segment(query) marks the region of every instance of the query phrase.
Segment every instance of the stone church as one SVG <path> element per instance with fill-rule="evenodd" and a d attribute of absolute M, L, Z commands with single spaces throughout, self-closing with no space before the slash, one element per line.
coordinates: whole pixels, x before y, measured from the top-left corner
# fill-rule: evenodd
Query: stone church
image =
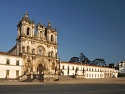
<path fill-rule="evenodd" d="M 37 26 L 34 21 L 34 20 L 31 21 L 27 12 L 18 23 L 17 27 L 18 35 L 17 33 L 16 45 L 12 48 L 6 53 L 3 53 L 5 54 L 18 56 L 21 57 L 20 64 L 23 64 L 19 67 L 21 67 L 20 73 L 18 73 L 18 75 L 20 74 L 21 75 L 29 73 L 30 74 L 55 74 L 57 73 L 57 69 L 58 65 L 57 66 L 58 58 L 58 50 L 57 37 L 57 33 L 56 29 L 52 28 L 50 21 L 49 21 L 47 26 L 45 26 L 40 23 Z M 5 75 L 10 74 L 6 72 Z M 1 54 L 3 54 L 1 51 L 0 55 Z M 12 76 L 11 78 L 13 78 Z M 6 61 L 7 63 L 7 60 Z M 19 60 L 18 61 L 19 63 Z"/>

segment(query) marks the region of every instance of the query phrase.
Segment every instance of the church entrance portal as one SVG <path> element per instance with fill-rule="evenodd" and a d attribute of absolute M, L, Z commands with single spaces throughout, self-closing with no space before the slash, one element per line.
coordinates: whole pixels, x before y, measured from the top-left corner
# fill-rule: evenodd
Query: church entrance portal
<path fill-rule="evenodd" d="M 44 80 L 44 71 L 46 70 L 45 66 L 44 66 L 41 64 L 40 63 L 37 67 L 37 71 L 38 75 L 37 73 L 38 80 L 43 82 Z"/>
<path fill-rule="evenodd" d="M 41 64 L 39 64 L 37 68 L 38 75 L 39 74 L 43 74 L 45 70 L 45 67 Z"/>

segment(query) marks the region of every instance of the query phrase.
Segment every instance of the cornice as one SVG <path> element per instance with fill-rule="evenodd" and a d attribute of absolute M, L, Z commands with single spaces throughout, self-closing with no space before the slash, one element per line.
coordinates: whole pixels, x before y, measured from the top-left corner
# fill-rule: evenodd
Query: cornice
<path fill-rule="evenodd" d="M 36 39 L 34 38 L 36 37 L 23 37 L 16 39 L 19 41 L 32 41 L 34 43 L 43 44 L 48 46 L 46 47 L 50 47 L 53 46 L 57 48 L 58 46 L 58 44 L 53 42 L 48 41 L 41 39 L 42 40 Z"/>
<path fill-rule="evenodd" d="M 20 65 L 8 64 L 1 64 L 0 62 L 0 65 L 9 66 L 13 66 L 22 67 L 24 65 Z"/>

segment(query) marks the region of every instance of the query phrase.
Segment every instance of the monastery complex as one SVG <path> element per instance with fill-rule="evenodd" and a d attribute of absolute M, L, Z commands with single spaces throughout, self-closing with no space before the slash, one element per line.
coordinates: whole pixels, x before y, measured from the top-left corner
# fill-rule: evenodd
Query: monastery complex
<path fill-rule="evenodd" d="M 94 78 L 117 78 L 118 73 L 116 71 L 114 68 L 101 67 L 99 66 L 85 64 L 75 63 L 65 62 L 61 62 L 58 56 L 58 40 L 57 42 L 58 32 L 57 33 L 56 29 L 52 28 L 51 24 L 49 21 L 47 26 L 45 26 L 40 23 L 37 26 L 34 21 L 34 20 L 31 21 L 28 14 L 27 12 L 18 23 L 17 26 L 17 33 L 16 44 L 7 52 L 0 52 L 0 78 L 1 80 L 8 79 L 15 79 L 19 81 L 29 80 L 32 81 L 35 79 L 37 79 L 41 81 L 56 80 L 62 79 L 58 77 L 72 77 L 85 79 Z"/>

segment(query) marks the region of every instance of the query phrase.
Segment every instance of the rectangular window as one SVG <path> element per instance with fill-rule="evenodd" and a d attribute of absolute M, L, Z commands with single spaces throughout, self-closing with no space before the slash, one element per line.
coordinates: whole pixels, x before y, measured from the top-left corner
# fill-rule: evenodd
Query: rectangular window
<path fill-rule="evenodd" d="M 20 76 L 19 75 L 19 70 L 16 70 L 16 77 Z"/>
<path fill-rule="evenodd" d="M 98 72 L 100 72 L 100 69 L 98 69 Z"/>
<path fill-rule="evenodd" d="M 69 70 L 70 69 L 68 65 L 67 69 Z"/>
<path fill-rule="evenodd" d="M 17 60 L 16 63 L 16 65 L 19 65 L 19 60 Z"/>
<path fill-rule="evenodd" d="M 10 64 L 10 60 L 8 58 L 6 61 L 6 64 L 10 65 L 8 64 Z"/>
<path fill-rule="evenodd" d="M 89 71 L 91 71 L 91 68 L 89 68 Z"/>
<path fill-rule="evenodd" d="M 89 74 L 89 77 L 91 77 L 91 74 Z"/>
<path fill-rule="evenodd" d="M 79 70 L 79 67 L 77 67 L 77 70 Z"/>
<path fill-rule="evenodd" d="M 6 70 L 6 75 L 9 75 L 9 70 Z"/>
<path fill-rule="evenodd" d="M 6 78 L 9 78 L 9 70 L 6 70 Z"/>
<path fill-rule="evenodd" d="M 64 65 L 63 64 L 63 69 L 65 69 Z"/>
<path fill-rule="evenodd" d="M 88 67 L 86 70 L 88 71 Z"/>

